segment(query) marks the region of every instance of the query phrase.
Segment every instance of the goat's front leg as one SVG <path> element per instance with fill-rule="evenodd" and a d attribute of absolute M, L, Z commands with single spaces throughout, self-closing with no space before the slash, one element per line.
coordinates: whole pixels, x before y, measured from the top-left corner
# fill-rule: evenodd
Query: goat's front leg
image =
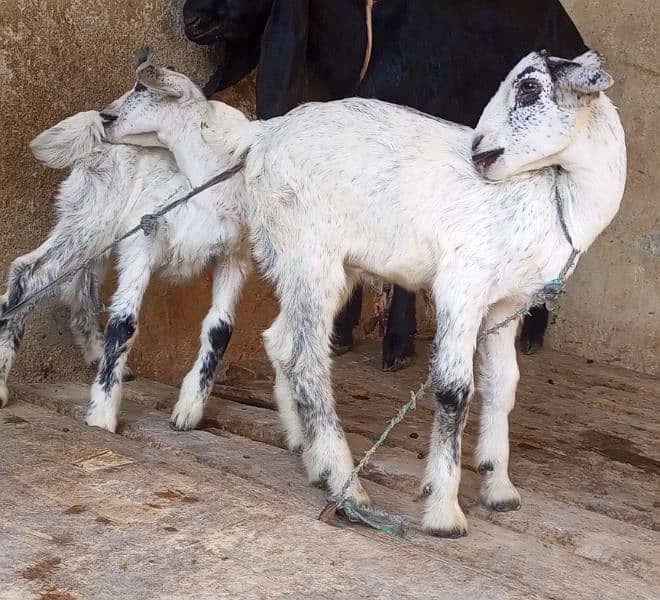
<path fill-rule="evenodd" d="M 474 296 L 455 288 L 449 293 L 445 286 L 435 286 L 433 292 L 436 306 L 437 328 L 430 365 L 432 382 L 435 388 L 436 411 L 431 437 L 431 443 L 422 490 L 426 503 L 423 525 L 426 531 L 439 537 L 457 538 L 467 534 L 467 521 L 457 499 L 461 472 L 461 439 L 474 389 L 472 361 L 483 309 L 479 304 L 474 302 Z"/>
<path fill-rule="evenodd" d="M 520 495 L 509 479 L 508 472 L 509 448 L 508 433 L 509 429 L 508 416 L 514 405 L 519 373 L 516 359 L 515 338 L 518 319 L 497 332 L 483 339 L 478 346 L 478 387 L 482 400 L 479 441 L 475 452 L 475 465 L 483 478 L 481 493 L 482 500 L 489 507 L 498 511 L 506 511 L 517 510 L 520 506 Z M 500 302 L 491 309 L 484 321 L 482 331 L 489 329 L 516 312 L 521 306 L 508 302 Z"/>
<path fill-rule="evenodd" d="M 118 287 L 112 299 L 110 314 L 105 331 L 104 349 L 95 380 L 91 387 L 90 400 L 86 418 L 87 425 L 100 427 L 112 432 L 116 430 L 122 394 L 122 380 L 129 350 L 137 331 L 139 309 L 151 275 L 153 265 L 152 248 L 148 238 L 133 238 L 120 246 Z"/>
<path fill-rule="evenodd" d="M 229 342 L 233 329 L 235 308 L 250 268 L 249 258 L 243 254 L 223 259 L 218 259 L 213 278 L 212 306 L 203 323 L 200 338 L 201 345 L 196 362 L 182 382 L 179 399 L 173 410 L 170 422 L 173 428 L 179 430 L 187 430 L 197 427 L 202 419 L 204 406 L 211 392 L 216 369 L 223 356 Z"/>

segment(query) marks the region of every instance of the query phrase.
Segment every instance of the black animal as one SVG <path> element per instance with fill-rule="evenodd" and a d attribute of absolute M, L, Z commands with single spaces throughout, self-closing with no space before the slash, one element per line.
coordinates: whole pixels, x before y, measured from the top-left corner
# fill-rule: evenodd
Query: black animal
<path fill-rule="evenodd" d="M 367 44 L 365 0 L 186 0 L 183 10 L 186 36 L 191 40 L 204 45 L 223 44 L 224 60 L 204 89 L 207 96 L 234 84 L 257 67 L 257 117 L 264 119 L 284 114 L 307 97 L 310 83 L 315 97 L 326 100 L 352 96 L 371 97 L 405 105 L 433 115 L 474 127 L 482 110 L 512 66 L 530 51 L 545 49 L 556 56 L 576 56 L 587 49 L 578 30 L 558 0 L 376 0 L 373 7 L 373 49 L 364 79 L 359 81 Z M 415 316 L 415 295 L 395 286 L 383 346 L 383 368 L 392 371 L 407 365 L 414 352 Z M 351 348 L 353 329 L 359 319 L 362 297 L 359 288 L 335 321 L 334 348 Z M 530 353 L 542 344 L 549 317 L 545 307 L 537 307 L 524 321 L 521 337 L 523 351 Z"/>

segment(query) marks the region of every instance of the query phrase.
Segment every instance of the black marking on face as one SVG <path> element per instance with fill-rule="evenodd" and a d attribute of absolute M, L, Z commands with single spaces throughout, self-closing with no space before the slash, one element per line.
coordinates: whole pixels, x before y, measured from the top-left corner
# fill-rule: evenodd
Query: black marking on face
<path fill-rule="evenodd" d="M 99 376 L 99 382 L 103 390 L 107 393 L 118 382 L 118 378 L 115 372 L 117 363 L 122 355 L 126 352 L 128 343 L 135 333 L 136 327 L 135 316 L 131 314 L 111 317 L 106 326 L 105 337 L 105 345 L 103 362 Z"/>
<path fill-rule="evenodd" d="M 218 364 L 224 354 L 232 335 L 233 329 L 231 324 L 221 320 L 218 325 L 211 328 L 208 334 L 208 338 L 211 348 L 204 357 L 200 374 L 200 389 L 202 392 L 206 390 L 212 381 Z"/>
<path fill-rule="evenodd" d="M 524 78 L 534 73 L 541 73 L 541 70 L 534 66 L 528 66 L 522 71 L 517 75 L 514 81 L 514 84 Z"/>
<path fill-rule="evenodd" d="M 134 92 L 143 92 L 148 90 L 148 89 L 145 85 L 140 82 L 137 82 L 134 88 Z"/>

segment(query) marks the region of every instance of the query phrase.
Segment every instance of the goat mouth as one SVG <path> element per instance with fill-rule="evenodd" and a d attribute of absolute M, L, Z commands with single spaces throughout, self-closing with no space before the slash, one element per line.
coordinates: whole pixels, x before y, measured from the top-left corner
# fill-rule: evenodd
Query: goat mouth
<path fill-rule="evenodd" d="M 505 153 L 503 148 L 496 149 L 478 153 L 473 155 L 472 158 L 473 163 L 478 172 L 482 174 L 500 158 Z"/>
<path fill-rule="evenodd" d="M 102 120 L 103 125 L 106 126 L 110 125 L 112 123 L 118 119 L 117 115 L 114 115 L 106 113 L 100 113 L 100 116 Z"/>
<path fill-rule="evenodd" d="M 193 42 L 202 45 L 209 45 L 222 39 L 223 37 L 220 25 L 205 26 L 199 23 L 196 23 L 189 26 L 185 26 L 185 33 L 187 38 Z"/>

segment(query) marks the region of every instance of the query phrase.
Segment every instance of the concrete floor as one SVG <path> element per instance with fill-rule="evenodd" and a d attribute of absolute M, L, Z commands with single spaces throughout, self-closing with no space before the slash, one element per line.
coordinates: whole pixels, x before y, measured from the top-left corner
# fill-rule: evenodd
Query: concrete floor
<path fill-rule="evenodd" d="M 524 497 L 521 511 L 509 514 L 490 513 L 477 502 L 478 478 L 468 458 L 475 441 L 475 409 L 466 433 L 461 502 L 469 516 L 470 536 L 454 541 L 432 539 L 416 529 L 423 509 L 416 492 L 427 445 L 432 406 L 428 398 L 392 435 L 365 474 L 365 483 L 374 502 L 405 517 L 411 526 L 403 540 L 337 520 L 332 526 L 317 521 L 325 495 L 307 485 L 298 459 L 284 451 L 270 394 L 270 372 L 262 362 L 246 362 L 233 366 L 209 406 L 203 430 L 181 434 L 168 429 L 167 415 L 176 397 L 176 389 L 142 379 L 126 385 L 119 436 L 86 427 L 81 421 L 88 388 L 77 383 L 14 385 L 9 406 L 0 413 L 0 597 L 55 600 L 121 598 L 433 598 L 608 599 L 660 597 L 660 535 L 657 531 L 659 460 L 657 406 L 660 384 L 656 379 L 544 351 L 535 357 L 521 357 L 522 380 L 511 425 L 511 475 Z M 400 374 L 382 374 L 375 363 L 376 347 L 369 343 L 336 361 L 335 376 L 338 407 L 356 457 L 364 451 L 394 411 L 424 378 L 424 357 Z"/>

